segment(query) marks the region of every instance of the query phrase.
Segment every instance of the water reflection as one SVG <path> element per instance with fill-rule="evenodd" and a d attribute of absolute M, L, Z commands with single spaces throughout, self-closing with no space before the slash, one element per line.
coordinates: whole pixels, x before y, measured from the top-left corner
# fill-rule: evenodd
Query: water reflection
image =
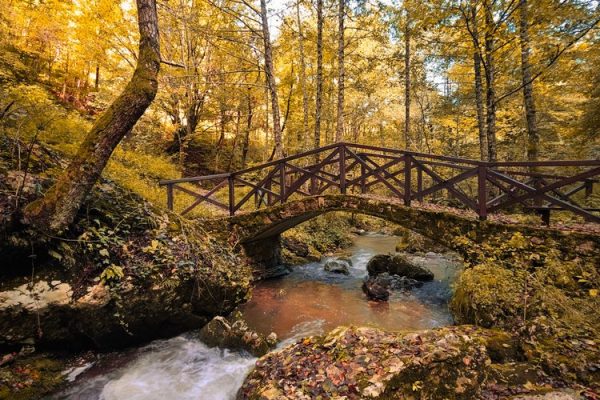
<path fill-rule="evenodd" d="M 319 331 L 314 333 L 321 333 L 340 325 L 369 325 L 391 330 L 423 329 L 450 324 L 452 320 L 447 308 L 447 301 L 450 295 L 450 282 L 460 267 L 460 263 L 451 257 L 432 254 L 424 256 L 411 256 L 414 262 L 424 265 L 434 272 L 435 280 L 407 293 L 395 293 L 388 302 L 380 303 L 368 301 L 361 290 L 362 281 L 367 274 L 366 265 L 369 259 L 375 254 L 393 252 L 397 241 L 395 237 L 375 235 L 357 237 L 354 245 L 350 250 L 353 264 L 348 276 L 324 271 L 322 263 L 312 263 L 296 267 L 290 275 L 281 278 L 260 282 L 255 288 L 250 302 L 242 306 L 241 310 L 251 327 L 262 333 L 276 332 L 280 338 L 285 339 L 295 335 L 295 327 L 306 321 L 320 321 Z"/>

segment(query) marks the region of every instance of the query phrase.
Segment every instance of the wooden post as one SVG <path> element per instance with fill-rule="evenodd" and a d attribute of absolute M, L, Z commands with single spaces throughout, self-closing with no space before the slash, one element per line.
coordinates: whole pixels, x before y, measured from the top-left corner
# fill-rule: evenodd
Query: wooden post
<path fill-rule="evenodd" d="M 542 179 L 538 177 L 534 177 L 533 183 L 533 187 L 537 190 L 539 190 L 543 185 Z M 543 204 L 543 200 L 541 197 L 535 196 L 533 202 L 535 207 L 541 207 Z"/>
<path fill-rule="evenodd" d="M 346 157 L 345 148 L 343 144 L 341 144 L 339 148 L 339 155 L 340 159 L 339 164 L 339 171 L 340 189 L 340 193 L 342 194 L 346 194 Z"/>
<path fill-rule="evenodd" d="M 585 183 L 585 198 L 587 198 L 593 194 L 593 188 L 594 182 L 591 180 L 586 180 Z"/>
<path fill-rule="evenodd" d="M 280 167 L 280 196 L 281 204 L 282 204 L 287 200 L 286 185 L 286 178 L 285 163 L 281 163 L 279 169 Z"/>
<path fill-rule="evenodd" d="M 486 220 L 487 218 L 487 166 L 483 165 L 479 165 L 478 168 L 478 215 L 480 220 Z"/>
<path fill-rule="evenodd" d="M 544 209 L 539 209 L 537 210 L 542 220 L 543 225 L 548 226 L 550 225 L 550 209 L 546 209 L 548 208 Z"/>
<path fill-rule="evenodd" d="M 361 192 L 362 194 L 366 194 L 367 193 L 366 180 L 365 176 L 366 172 L 366 170 L 365 166 L 361 164 Z"/>
<path fill-rule="evenodd" d="M 174 198 L 173 197 L 173 184 L 168 184 L 167 187 L 167 206 L 168 210 L 173 211 Z"/>
<path fill-rule="evenodd" d="M 411 156 L 408 154 L 406 154 L 405 157 L 404 181 L 404 206 L 411 206 L 411 167 L 412 169 L 411 160 Z"/>
<path fill-rule="evenodd" d="M 419 202 L 423 202 L 423 197 L 421 193 L 423 189 L 423 173 L 422 169 L 417 167 L 417 199 Z"/>
<path fill-rule="evenodd" d="M 229 213 L 232 217 L 235 213 L 235 198 L 234 187 L 235 189 L 234 180 L 234 175 L 232 174 L 228 177 L 229 193 Z"/>
<path fill-rule="evenodd" d="M 265 181 L 264 186 L 268 191 L 266 193 L 266 200 L 265 204 L 267 207 L 272 205 L 272 196 L 271 192 L 272 186 L 272 177 L 271 177 Z"/>

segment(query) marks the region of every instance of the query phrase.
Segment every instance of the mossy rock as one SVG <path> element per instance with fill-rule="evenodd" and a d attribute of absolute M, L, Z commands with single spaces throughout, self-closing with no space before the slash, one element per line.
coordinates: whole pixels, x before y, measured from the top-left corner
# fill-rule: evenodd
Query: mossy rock
<path fill-rule="evenodd" d="M 367 265 L 367 270 L 370 276 L 375 276 L 382 273 L 388 273 L 391 275 L 396 275 L 419 281 L 430 281 L 434 279 L 434 274 L 430 271 L 409 261 L 406 257 L 398 254 L 394 255 L 390 255 L 380 254 L 381 255 L 376 255 L 370 259 Z"/>
<path fill-rule="evenodd" d="M 64 378 L 65 362 L 54 358 L 48 358 L 44 355 L 34 355 L 34 356 L 23 358 L 19 358 L 13 363 L 0 368 L 0 400 L 21 400 L 42 398 L 46 395 L 56 390 L 64 383 Z"/>
<path fill-rule="evenodd" d="M 32 340 L 37 348 L 68 348 L 73 349 L 94 348 L 109 349 L 137 344 L 157 338 L 168 337 L 203 325 L 216 315 L 228 314 L 240 303 L 246 300 L 250 290 L 251 270 L 227 242 L 219 243 L 198 224 L 156 207 L 127 190 L 107 180 L 102 180 L 94 188 L 65 239 L 49 238 L 30 228 L 21 228 L 9 234 L 14 240 L 0 242 L 0 258 L 12 260 L 0 274 L 0 346 L 15 346 Z M 35 275 L 31 275 L 31 259 L 32 247 L 36 255 Z"/>
<path fill-rule="evenodd" d="M 547 252 L 543 266 L 533 266 L 521 263 L 518 257 L 513 258 L 513 264 L 508 267 L 504 264 L 487 262 L 464 271 L 455 284 L 455 291 L 449 307 L 458 323 L 472 323 L 487 327 L 494 327 L 519 333 L 519 340 L 528 362 L 540 367 L 547 373 L 568 382 L 587 384 L 600 381 L 600 317 L 597 312 L 600 307 L 600 299 L 591 287 L 600 287 L 600 280 L 596 265 L 580 260 L 565 261 L 554 258 L 553 252 Z"/>
<path fill-rule="evenodd" d="M 512 337 L 470 326 L 458 326 L 411 333 L 392 333 L 370 328 L 354 328 L 340 327 L 323 336 L 306 338 L 277 352 L 267 354 L 256 363 L 256 367 L 246 379 L 238 395 L 238 399 L 284 398 L 289 399 L 319 398 L 378 399 L 477 399 L 488 372 L 488 366 L 492 364 L 488 350 L 490 343 L 511 346 Z"/>
<path fill-rule="evenodd" d="M 257 357 L 265 354 L 274 348 L 277 343 L 277 336 L 273 333 L 267 336 L 261 334 L 250 329 L 239 313 L 236 313 L 228 318 L 218 316 L 214 318 L 200 330 L 200 337 L 202 341 L 210 347 L 218 347 L 233 350 L 244 350 Z"/>

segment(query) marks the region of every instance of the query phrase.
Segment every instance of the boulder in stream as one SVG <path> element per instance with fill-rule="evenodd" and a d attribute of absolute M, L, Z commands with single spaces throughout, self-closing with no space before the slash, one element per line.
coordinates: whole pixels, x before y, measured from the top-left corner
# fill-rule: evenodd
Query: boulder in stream
<path fill-rule="evenodd" d="M 372 277 L 363 282 L 362 288 L 364 292 L 370 300 L 381 301 L 386 301 L 389 299 L 390 293 L 389 287 L 384 283 L 381 282 L 377 279 Z"/>
<path fill-rule="evenodd" d="M 396 275 L 419 281 L 430 281 L 434 279 L 434 274 L 430 271 L 409 261 L 405 256 L 397 254 L 393 255 L 379 254 L 371 258 L 367 265 L 367 270 L 370 276 L 375 276 L 384 273 L 388 273 L 391 275 Z"/>
<path fill-rule="evenodd" d="M 392 275 L 386 272 L 378 275 L 369 277 L 363 282 L 362 289 L 370 300 L 383 301 L 388 300 L 391 291 L 396 290 L 409 290 L 415 287 L 420 287 L 423 283 L 414 279 L 408 278 L 404 276 Z"/>
<path fill-rule="evenodd" d="M 200 330 L 200 338 L 208 347 L 217 347 L 226 348 L 234 350 L 244 350 L 258 357 L 264 355 L 275 347 L 277 343 L 277 336 L 275 333 L 265 336 L 250 329 L 245 321 L 238 312 L 228 319 L 220 316 L 214 318 Z"/>
<path fill-rule="evenodd" d="M 489 350 L 491 337 L 496 341 L 495 346 L 506 349 L 513 345 L 509 335 L 492 334 L 471 326 L 460 326 L 408 333 L 391 333 L 372 328 L 354 328 L 340 327 L 323 336 L 305 338 L 279 351 L 270 353 L 258 361 L 255 368 L 248 376 L 238 394 L 238 399 L 333 399 L 406 399 L 410 398 L 429 399 L 470 399 L 479 398 L 490 364 L 495 361 Z"/>
<path fill-rule="evenodd" d="M 343 274 L 348 275 L 350 274 L 349 269 L 350 265 L 349 262 L 343 259 L 332 259 L 327 261 L 324 265 L 324 270 L 329 272 Z"/>

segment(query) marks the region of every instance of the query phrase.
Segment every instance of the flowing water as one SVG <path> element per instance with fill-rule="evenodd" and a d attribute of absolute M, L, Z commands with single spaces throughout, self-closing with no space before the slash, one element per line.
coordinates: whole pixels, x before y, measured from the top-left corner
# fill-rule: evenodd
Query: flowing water
<path fill-rule="evenodd" d="M 323 271 L 323 261 L 295 267 L 292 273 L 281 278 L 261 282 L 254 288 L 252 300 L 239 308 L 250 327 L 264 334 L 275 332 L 282 341 L 280 347 L 300 337 L 326 332 L 340 325 L 369 325 L 391 330 L 423 329 L 451 324 L 452 320 L 447 308 L 451 283 L 461 264 L 452 256 L 429 253 L 423 256 L 411 256 L 414 262 L 426 267 L 434 273 L 435 280 L 411 291 L 392 295 L 389 302 L 380 303 L 367 301 L 360 287 L 366 274 L 366 264 L 373 255 L 392 252 L 398 239 L 394 237 L 381 235 L 358 236 L 349 252 L 352 263 L 349 276 Z M 248 355 L 223 349 L 209 348 L 199 340 L 196 333 L 191 332 L 171 339 L 156 341 L 141 348 L 109 355 L 92 365 L 86 365 L 71 373 L 69 377 L 74 381 L 70 388 L 51 398 L 55 399 L 152 400 L 174 400 L 185 399 L 208 400 L 233 399 L 244 378 L 252 367 L 256 359 Z"/>

